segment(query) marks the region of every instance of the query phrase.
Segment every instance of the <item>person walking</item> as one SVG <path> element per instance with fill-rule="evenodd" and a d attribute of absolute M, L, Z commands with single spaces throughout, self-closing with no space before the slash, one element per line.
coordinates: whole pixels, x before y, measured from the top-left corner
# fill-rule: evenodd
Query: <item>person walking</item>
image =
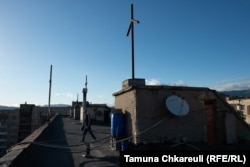
<path fill-rule="evenodd" d="M 91 122 L 90 115 L 87 113 L 86 112 L 85 119 L 83 127 L 84 126 L 83 128 L 82 126 L 83 132 L 82 140 L 80 141 L 84 142 L 85 141 L 85 137 L 87 133 L 88 132 L 89 132 L 93 139 L 96 140 L 96 138 L 92 131 L 91 126 Z"/>

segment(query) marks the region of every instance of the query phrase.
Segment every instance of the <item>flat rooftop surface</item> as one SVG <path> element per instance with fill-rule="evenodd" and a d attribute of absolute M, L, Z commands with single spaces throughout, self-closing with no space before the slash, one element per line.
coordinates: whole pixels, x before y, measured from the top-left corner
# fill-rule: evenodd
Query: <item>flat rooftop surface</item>
<path fill-rule="evenodd" d="M 86 143 L 81 142 L 82 135 L 81 126 L 82 125 L 79 120 L 75 120 L 65 116 L 57 116 L 48 124 L 43 124 L 47 126 L 41 134 L 39 132 L 33 133 L 30 137 L 34 137 L 35 141 L 32 140 L 29 147 L 24 147 L 25 143 L 16 146 L 14 151 L 10 151 L 5 158 L 2 163 L 4 165 L 8 162 L 8 158 L 15 158 L 10 167 L 61 167 L 78 167 L 107 166 L 111 167 L 120 166 L 120 151 L 111 149 L 111 142 L 110 131 L 111 127 L 107 126 L 102 123 L 93 122 L 92 127 L 93 132 L 97 138 L 95 142 L 88 132 L 85 139 Z M 188 141 L 185 143 L 175 142 L 160 144 L 142 144 L 135 146 L 130 146 L 129 150 L 134 151 L 166 151 L 179 150 L 183 151 L 188 150 L 198 150 L 198 152 L 203 150 L 214 151 L 218 150 L 227 151 L 234 151 L 240 150 L 248 153 L 250 150 L 250 143 L 247 141 L 241 143 L 226 145 L 216 145 L 210 146 L 206 143 L 200 143 Z M 84 156 L 87 154 L 87 148 L 86 144 L 89 144 L 90 152 L 88 157 Z"/>
<path fill-rule="evenodd" d="M 54 167 L 58 166 L 63 167 L 76 167 L 107 166 L 113 167 L 114 166 L 119 166 L 120 154 L 118 150 L 112 150 L 110 146 L 110 126 L 99 125 L 95 124 L 92 125 L 92 130 L 98 140 L 92 142 L 93 139 L 88 132 L 85 139 L 85 143 L 81 142 L 82 134 L 81 128 L 81 124 L 79 120 L 74 120 L 68 117 L 57 116 L 50 124 L 46 130 L 26 151 L 18 161 L 13 165 L 16 167 Z M 86 143 L 89 143 L 90 147 L 90 152 L 89 157 L 85 157 L 87 148 Z"/>

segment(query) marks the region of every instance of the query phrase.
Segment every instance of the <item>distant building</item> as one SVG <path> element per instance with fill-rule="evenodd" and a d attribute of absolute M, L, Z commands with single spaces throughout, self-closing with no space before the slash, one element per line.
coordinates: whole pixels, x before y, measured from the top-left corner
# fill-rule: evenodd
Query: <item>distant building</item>
<path fill-rule="evenodd" d="M 24 103 L 26 104 L 20 104 L 20 110 L 19 108 L 20 113 L 19 120 L 19 129 L 18 140 L 19 142 L 26 138 L 29 134 L 31 134 L 32 130 L 31 132 L 32 122 L 32 113 L 33 109 L 35 106 L 34 104 L 30 104 Z"/>
<path fill-rule="evenodd" d="M 235 112 L 216 91 L 211 90 L 207 88 L 191 87 L 166 86 L 162 85 L 155 86 L 145 85 L 145 79 L 131 79 L 123 82 L 122 90 L 114 93 L 115 99 L 115 110 L 125 114 L 125 132 L 122 138 L 129 138 L 132 143 L 136 145 L 140 143 L 159 143 L 173 141 L 179 141 L 180 137 L 195 142 L 204 142 L 210 145 L 221 144 L 227 144 L 236 143 L 241 140 L 250 139 L 249 128 L 245 122 L 239 118 Z M 179 104 L 175 100 L 171 101 L 167 101 L 167 99 L 171 99 L 171 97 L 178 97 Z M 182 115 L 181 113 L 184 108 L 186 113 Z M 114 123 L 118 124 L 118 120 L 114 120 Z"/>
<path fill-rule="evenodd" d="M 5 151 L 7 146 L 8 132 L 8 110 L 7 113 L 3 111 L 0 111 L 0 150 L 1 152 Z"/>
<path fill-rule="evenodd" d="M 73 100 L 72 105 L 70 112 L 70 117 L 76 120 L 80 120 L 80 112 L 82 104 L 82 102 L 78 101 L 74 101 Z"/>
<path fill-rule="evenodd" d="M 43 107 L 33 105 L 35 104 L 30 104 L 24 103 L 26 104 L 20 104 L 20 108 L 19 109 L 9 110 L 0 110 L 0 155 L 1 157 L 1 152 L 5 152 L 9 147 L 23 140 L 33 132 L 47 121 L 48 107 Z M 69 115 L 70 113 L 70 107 L 64 106 L 66 107 L 51 107 L 51 115 Z"/>
<path fill-rule="evenodd" d="M 60 106 L 56 107 L 51 107 L 51 111 L 52 115 L 60 115 L 69 116 L 70 114 L 70 108 L 72 107 L 68 106 Z"/>
<path fill-rule="evenodd" d="M 45 123 L 47 120 L 48 111 L 48 107 L 44 107 L 36 106 L 33 104 L 29 104 L 25 103 L 20 105 L 20 113 L 19 136 L 19 142 L 23 140 L 24 139 L 35 130 Z M 51 111 L 51 116 L 56 115 L 69 115 L 70 113 L 70 107 L 51 107 L 50 113 Z"/>
<path fill-rule="evenodd" d="M 19 109 L 14 109 L 16 110 L 0 110 L 0 155 L 1 153 L 1 152 L 5 152 L 6 149 L 15 144 L 18 143 L 18 139 L 19 123 Z"/>
<path fill-rule="evenodd" d="M 91 104 L 87 105 L 87 112 L 90 114 L 91 118 L 92 119 L 96 121 L 101 121 L 105 123 L 106 124 L 108 124 L 110 121 L 110 115 L 111 109 L 106 105 L 108 104 Z"/>
<path fill-rule="evenodd" d="M 234 107 L 235 110 L 240 111 L 242 112 L 245 118 L 245 120 L 250 126 L 250 98 L 235 98 L 229 99 L 231 98 L 227 97 L 226 100 L 230 105 Z"/>
<path fill-rule="evenodd" d="M 19 109 L 14 109 L 16 110 L 10 110 L 8 113 L 8 142 L 7 147 L 9 147 L 17 143 L 18 141 L 19 124 L 19 118 L 18 120 L 20 113 L 18 110 Z"/>
<path fill-rule="evenodd" d="M 35 106 L 32 111 L 32 117 L 31 130 L 32 132 L 38 128 L 42 125 L 47 121 L 48 109 L 48 107 L 45 107 Z M 66 106 L 64 107 L 51 107 L 50 111 L 52 116 L 55 115 L 65 115 L 69 116 L 70 114 L 70 106 Z"/>
<path fill-rule="evenodd" d="M 48 111 L 48 107 L 43 107 L 35 106 L 32 111 L 32 118 L 31 129 L 32 133 L 34 131 L 47 121 Z"/>
<path fill-rule="evenodd" d="M 90 115 L 91 119 L 96 122 L 102 122 L 104 124 L 109 124 L 110 122 L 110 118 L 111 108 L 106 105 L 108 104 L 92 104 L 88 102 L 87 103 L 87 111 Z M 82 117 L 83 111 L 83 107 L 81 107 L 81 117 L 80 119 L 82 123 L 83 115 Z"/>

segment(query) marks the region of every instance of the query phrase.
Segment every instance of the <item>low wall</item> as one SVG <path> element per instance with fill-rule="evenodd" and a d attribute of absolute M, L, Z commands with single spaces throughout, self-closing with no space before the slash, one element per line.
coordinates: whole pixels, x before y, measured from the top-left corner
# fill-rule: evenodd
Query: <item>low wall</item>
<path fill-rule="evenodd" d="M 43 134 L 47 129 L 50 125 L 55 119 L 58 116 L 55 116 L 51 118 L 50 121 L 44 124 L 27 137 L 24 140 L 8 149 L 6 154 L 2 157 L 0 159 L 0 167 L 11 167 L 14 162 L 18 161 L 18 159 L 23 157 L 24 155 L 25 157 L 26 151 L 29 147 L 30 149 L 31 144 Z"/>

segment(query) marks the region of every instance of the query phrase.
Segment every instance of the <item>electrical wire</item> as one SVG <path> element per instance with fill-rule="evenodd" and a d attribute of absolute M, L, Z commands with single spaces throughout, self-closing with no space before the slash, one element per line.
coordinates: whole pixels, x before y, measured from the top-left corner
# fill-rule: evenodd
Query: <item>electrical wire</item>
<path fill-rule="evenodd" d="M 111 137 L 111 135 L 109 135 L 105 137 L 88 143 L 84 143 L 71 145 L 59 145 L 51 144 L 47 143 L 48 141 L 30 142 L 22 142 L 15 145 L 12 148 L 15 146 L 25 144 L 32 144 L 49 148 L 54 149 L 69 149 L 73 147 L 86 146 L 84 145 L 95 143 L 95 142 L 103 140 Z M 167 115 L 159 121 L 154 124 L 151 126 L 141 131 L 134 135 L 132 135 L 128 137 L 118 140 L 116 143 L 120 143 L 124 141 L 128 140 L 134 137 L 137 137 L 147 132 L 155 127 L 159 125 L 163 122 L 168 118 L 171 116 L 169 115 Z M 106 146 L 102 145 L 106 142 L 102 142 L 104 143 L 100 146 L 94 146 L 92 149 L 92 150 L 97 149 L 107 148 L 111 146 L 110 145 Z M 70 151 L 68 152 L 77 153 L 82 152 L 84 151 Z M 201 110 L 195 110 L 197 111 L 201 111 L 205 109 L 199 109 Z M 51 141 L 56 141 L 56 139 L 54 140 L 49 140 L 49 143 Z M 192 146 L 193 148 L 195 147 L 193 146 Z M 59 151 L 61 150 L 56 150 Z M 65 150 L 64 151 L 65 153 Z"/>
<path fill-rule="evenodd" d="M 84 143 L 71 145 L 58 145 L 46 143 L 49 141 L 42 141 L 24 142 L 18 143 L 12 146 L 10 150 L 9 148 L 10 152 L 12 148 L 18 145 L 31 144 L 32 144 L 36 145 L 53 149 L 58 151 L 62 151 L 62 149 L 69 149 L 73 147 L 77 147 L 82 146 L 89 144 L 91 144 L 104 139 L 110 138 L 111 137 L 110 135 L 103 138 L 88 143 Z M 147 132 L 155 127 L 159 125 L 163 122 L 169 117 L 171 116 L 167 115 L 162 119 L 151 126 L 141 131 L 134 135 L 118 140 L 116 143 L 120 143 L 124 141 L 128 140 L 134 137 L 137 137 Z M 231 111 L 234 110 L 227 106 L 229 106 L 229 105 L 225 103 L 217 93 L 213 92 L 217 98 L 219 98 L 226 107 Z M 100 149 L 110 147 L 102 145 L 107 142 L 106 141 L 101 144 L 101 145 L 92 147 L 92 151 L 94 149 Z M 174 146 L 180 145 L 181 144 L 185 144 L 198 150 L 200 149 L 196 147 L 186 143 L 179 143 L 172 146 Z M 70 151 L 68 152 L 77 153 L 82 152 L 84 151 Z M 201 109 L 199 110 L 194 110 L 197 111 L 203 111 L 206 109 Z M 51 140 L 48 142 L 55 141 L 56 141 L 56 139 L 55 140 Z M 59 139 L 57 140 L 61 140 L 63 139 Z M 56 150 L 59 149 L 61 150 Z"/>
<path fill-rule="evenodd" d="M 54 149 L 69 149 L 73 147 L 85 146 L 86 145 L 94 143 L 98 141 L 104 140 L 105 139 L 110 138 L 110 136 L 106 136 L 106 137 L 101 138 L 97 140 L 91 142 L 78 144 L 70 145 L 63 145 L 49 144 L 45 142 L 47 141 L 35 142 L 37 141 L 29 142 L 25 142 L 17 143 L 17 144 L 13 146 L 9 149 L 8 148 L 7 152 L 13 151 L 12 150 L 15 146 L 27 144 L 32 144 L 34 145 L 41 146 Z M 19 149 L 15 149 L 15 150 L 19 150 L 24 148 L 20 148 Z"/>
<path fill-rule="evenodd" d="M 70 145 L 60 145 L 50 144 L 46 144 L 37 142 L 33 142 L 31 143 L 37 145 L 42 146 L 56 148 L 61 148 L 66 149 L 68 148 L 81 146 L 86 145 L 97 142 L 98 141 L 100 141 L 110 137 L 111 136 L 108 136 L 101 138 L 97 140 L 91 142 L 78 144 Z"/>
<path fill-rule="evenodd" d="M 162 119 L 153 125 L 140 132 L 135 135 L 130 136 L 117 141 L 116 143 L 119 143 L 125 141 L 134 137 L 136 137 L 147 132 L 148 131 L 162 123 L 164 121 L 165 121 L 166 118 L 171 117 L 168 115 L 166 116 Z"/>
<path fill-rule="evenodd" d="M 15 145 L 15 146 L 17 145 L 28 144 L 32 144 L 45 147 L 55 149 L 68 149 L 72 147 L 76 147 L 83 146 L 89 144 L 94 143 L 101 140 L 105 139 L 110 138 L 110 134 L 109 136 L 107 136 L 103 138 L 87 143 L 84 143 L 72 145 L 60 145 L 50 144 L 46 144 L 46 142 L 45 141 L 37 142 L 22 142 Z M 146 129 L 140 132 L 136 135 L 133 135 L 129 137 L 119 140 L 117 143 L 121 143 L 123 141 L 127 140 L 131 138 L 136 137 L 144 133 L 145 133 L 151 129 L 157 126 L 165 120 L 168 116 L 165 117 L 158 122 Z M 95 147 L 91 149 L 98 149 L 102 147 L 99 146 L 95 146 Z M 106 148 L 105 146 L 104 148 Z"/>

